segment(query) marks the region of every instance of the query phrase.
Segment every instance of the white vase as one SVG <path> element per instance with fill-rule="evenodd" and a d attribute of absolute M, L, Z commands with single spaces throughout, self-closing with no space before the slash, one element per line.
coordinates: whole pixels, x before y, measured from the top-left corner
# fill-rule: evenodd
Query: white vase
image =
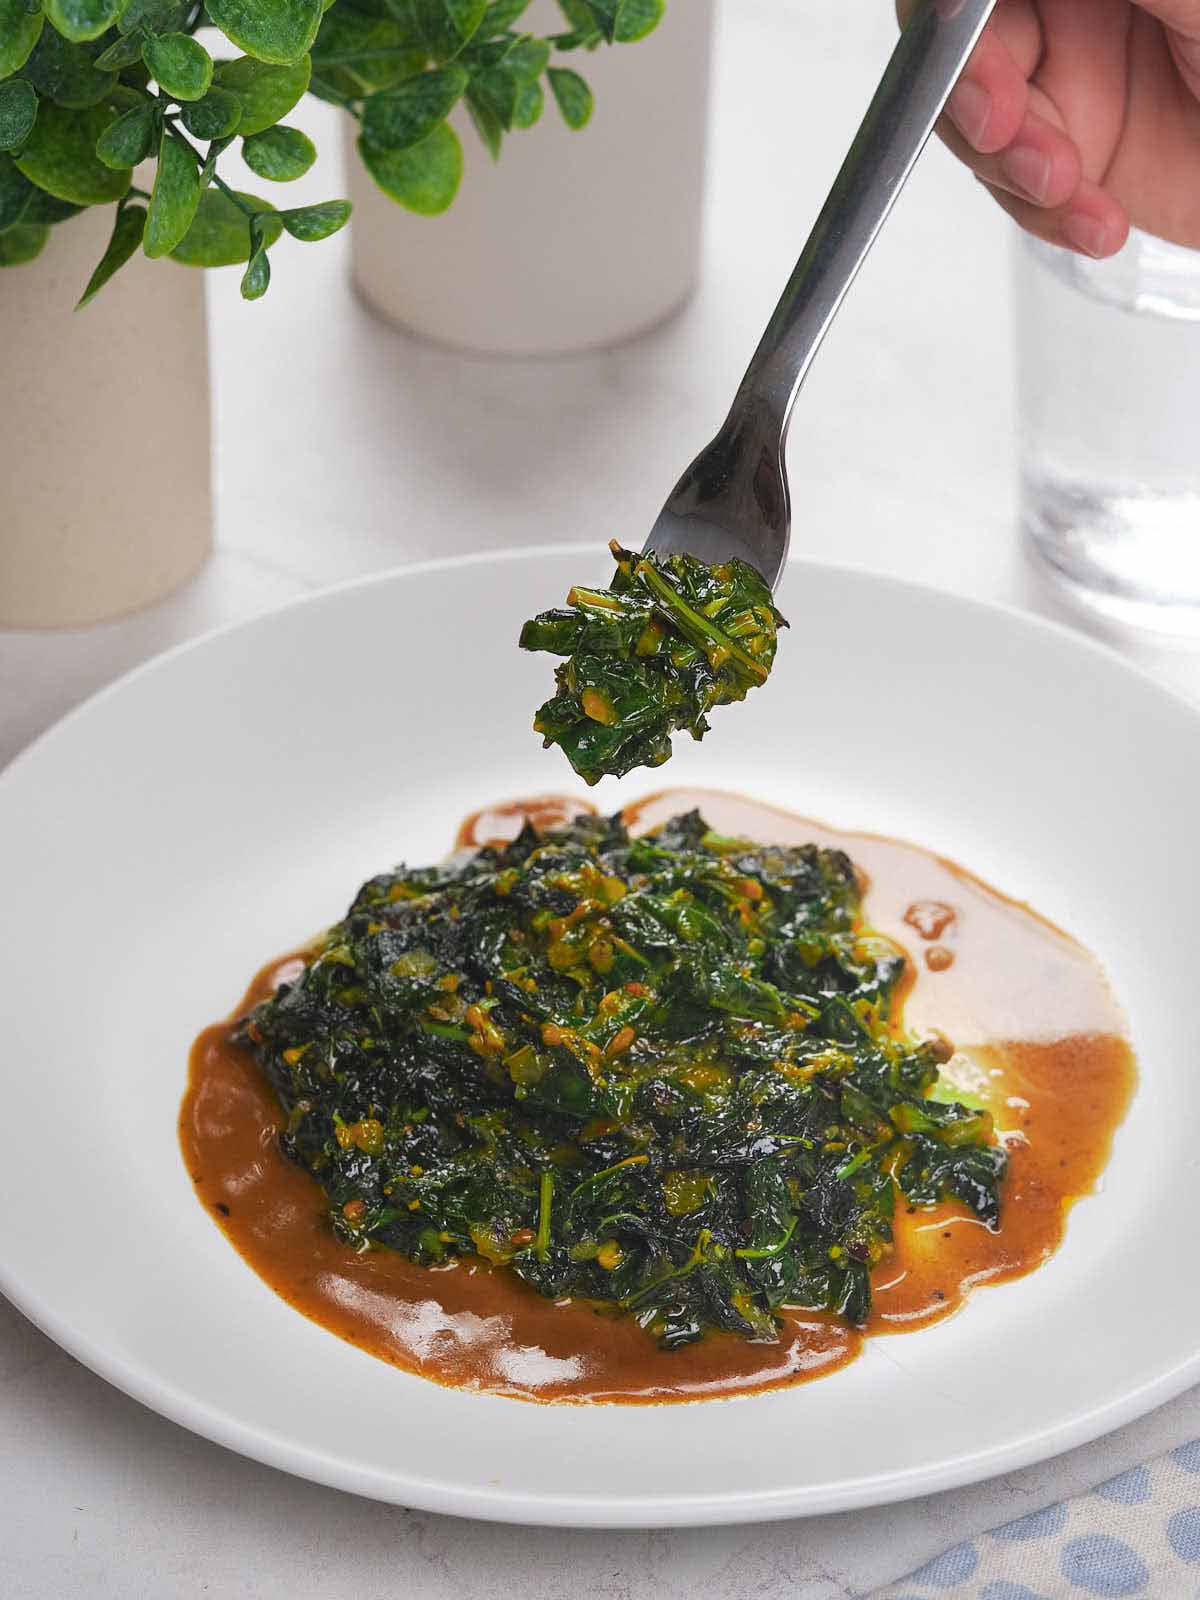
<path fill-rule="evenodd" d="M 210 418 L 203 272 L 136 255 L 82 312 L 72 310 L 111 236 L 113 207 L 93 209 L 54 227 L 40 257 L 24 265 L 0 270 L 0 348 L 9 382 L 0 422 L 0 626 L 67 627 L 111 619 L 161 599 L 196 572 L 211 548 Z"/>
<path fill-rule="evenodd" d="M 380 193 L 350 146 L 352 281 L 368 305 L 390 321 L 431 340 L 481 353 L 530 356 L 566 353 L 611 345 L 647 330 L 679 308 L 694 289 L 699 262 L 713 0 L 671 0 L 657 32 L 642 41 L 560 56 L 556 63 L 579 70 L 595 92 L 595 112 L 584 130 L 568 130 L 550 96 L 538 126 L 506 136 L 499 161 L 493 164 L 460 110 L 453 118 L 467 151 L 462 187 L 450 211 L 434 219 L 412 215 Z M 539 0 L 520 22 L 533 31 L 563 29 L 562 15 L 548 0 Z"/>

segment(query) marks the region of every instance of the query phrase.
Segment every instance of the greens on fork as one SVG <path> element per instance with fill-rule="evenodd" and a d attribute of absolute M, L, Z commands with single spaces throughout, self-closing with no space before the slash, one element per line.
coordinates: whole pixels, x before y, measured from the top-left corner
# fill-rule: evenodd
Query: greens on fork
<path fill-rule="evenodd" d="M 559 743 L 577 773 L 593 786 L 604 775 L 620 776 L 637 767 L 658 767 L 671 756 L 671 734 L 685 729 L 698 741 L 709 729 L 708 714 L 715 706 L 742 700 L 750 689 L 765 683 L 774 660 L 778 628 L 787 624 L 772 603 L 770 588 L 756 570 L 739 559 L 711 566 L 690 555 L 636 554 L 611 543 L 617 570 L 610 589 L 571 588 L 565 608 L 546 611 L 523 625 L 520 647 L 567 657 L 555 672 L 556 694 L 539 709 L 533 724 L 548 746 Z"/>

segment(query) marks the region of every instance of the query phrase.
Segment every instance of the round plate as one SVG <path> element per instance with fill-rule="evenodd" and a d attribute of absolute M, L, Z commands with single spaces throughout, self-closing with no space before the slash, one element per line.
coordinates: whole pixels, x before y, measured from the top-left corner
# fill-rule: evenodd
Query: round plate
<path fill-rule="evenodd" d="M 0 1167 L 0 1287 L 44 1330 L 105 1378 L 174 1420 L 262 1461 L 346 1490 L 436 1511 L 534 1523 L 635 1526 L 746 1521 L 863 1506 L 965 1483 L 1049 1456 L 1132 1419 L 1199 1379 L 1200 1278 L 1180 1254 L 1179 1232 L 1194 1209 L 1200 1098 L 1194 1031 L 1194 908 L 1199 901 L 1200 714 L 1096 645 L 1042 621 L 866 574 L 793 563 L 779 598 L 792 619 L 771 684 L 717 717 L 703 745 L 681 740 L 669 769 L 606 786 L 593 796 L 612 808 L 669 781 L 736 789 L 840 825 L 893 833 L 950 855 L 1062 925 L 1101 957 L 1127 1010 L 1143 1076 L 1099 1193 L 1076 1206 L 1060 1253 L 1027 1279 L 976 1293 L 962 1314 L 913 1335 L 869 1341 L 860 1360 L 823 1381 L 749 1398 L 669 1407 L 543 1406 L 445 1389 L 373 1359 L 290 1310 L 237 1256 L 193 1196 L 174 1132 L 189 1046 L 199 1028 L 230 1010 L 258 965 L 339 915 L 361 879 L 401 858 L 423 864 L 448 852 L 459 817 L 488 800 L 579 787 L 558 752 L 543 752 L 529 725 L 553 664 L 515 648 L 521 619 L 609 570 L 604 555 L 578 548 L 430 564 L 326 593 L 167 654 L 73 712 L 0 776 L 5 1152 Z"/>

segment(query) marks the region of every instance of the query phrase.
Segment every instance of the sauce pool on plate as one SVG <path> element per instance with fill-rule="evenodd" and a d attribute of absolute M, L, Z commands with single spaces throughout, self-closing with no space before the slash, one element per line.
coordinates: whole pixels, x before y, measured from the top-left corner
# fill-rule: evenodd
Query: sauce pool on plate
<path fill-rule="evenodd" d="M 312 1177 L 281 1155 L 276 1136 L 282 1118 L 275 1096 L 249 1053 L 230 1042 L 235 1021 L 301 970 L 301 954 L 273 962 L 259 973 L 231 1019 L 207 1027 L 194 1044 L 180 1122 L 181 1148 L 198 1195 L 245 1261 L 287 1302 L 331 1332 L 391 1364 L 448 1385 L 542 1401 L 683 1401 L 758 1391 L 820 1377 L 853 1360 L 865 1338 L 920 1328 L 957 1310 L 973 1287 L 1021 1276 L 1046 1261 L 1061 1241 L 1070 1204 L 1094 1189 L 1135 1084 L 1135 1067 L 1119 1008 L 1095 959 L 1061 931 L 952 863 L 910 844 L 864 833 L 845 833 L 748 799 L 712 791 L 665 790 L 627 809 L 626 822 L 640 832 L 697 806 L 714 829 L 774 844 L 813 843 L 846 851 L 865 880 L 864 920 L 907 950 L 909 966 L 903 1025 L 916 1034 L 938 1031 L 954 1042 L 955 1054 L 941 1072 L 958 1098 L 986 1105 L 1009 1154 L 1000 1228 L 994 1234 L 958 1203 L 911 1210 L 898 1203 L 894 1252 L 872 1275 L 873 1310 L 861 1333 L 824 1313 L 787 1310 L 777 1344 L 757 1343 L 716 1332 L 673 1352 L 662 1351 L 632 1320 L 590 1302 L 545 1300 L 512 1273 L 475 1258 L 444 1267 L 424 1268 L 385 1248 L 354 1253 L 328 1229 L 323 1192 Z M 527 817 L 547 829 L 595 808 L 584 800 L 547 796 L 484 808 L 459 829 L 459 849 L 512 838 Z"/>

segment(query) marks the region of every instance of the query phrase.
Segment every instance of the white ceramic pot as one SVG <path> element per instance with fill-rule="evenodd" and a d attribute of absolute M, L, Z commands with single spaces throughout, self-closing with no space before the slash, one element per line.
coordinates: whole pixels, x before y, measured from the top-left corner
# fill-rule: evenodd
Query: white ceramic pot
<path fill-rule="evenodd" d="M 0 348 L 10 381 L 0 424 L 0 626 L 66 627 L 111 619 L 162 598 L 197 571 L 211 548 L 210 419 L 203 273 L 136 255 L 83 311 L 72 310 L 111 236 L 113 208 L 103 206 L 54 227 L 40 258 L 0 272 Z"/>
<path fill-rule="evenodd" d="M 563 56 L 557 62 L 581 71 L 593 89 L 596 109 L 585 130 L 568 130 L 548 94 L 544 117 L 534 129 L 508 135 L 497 164 L 484 151 L 465 116 L 454 115 L 468 158 L 460 192 L 448 213 L 436 218 L 415 217 L 382 195 L 350 146 L 352 280 L 368 305 L 389 320 L 428 339 L 482 353 L 532 356 L 565 353 L 614 344 L 647 330 L 682 306 L 695 286 L 699 260 L 713 0 L 668 0 L 667 14 L 655 33 L 641 42 Z M 538 0 L 521 22 L 532 30 L 562 30 L 562 16 L 548 0 Z"/>

